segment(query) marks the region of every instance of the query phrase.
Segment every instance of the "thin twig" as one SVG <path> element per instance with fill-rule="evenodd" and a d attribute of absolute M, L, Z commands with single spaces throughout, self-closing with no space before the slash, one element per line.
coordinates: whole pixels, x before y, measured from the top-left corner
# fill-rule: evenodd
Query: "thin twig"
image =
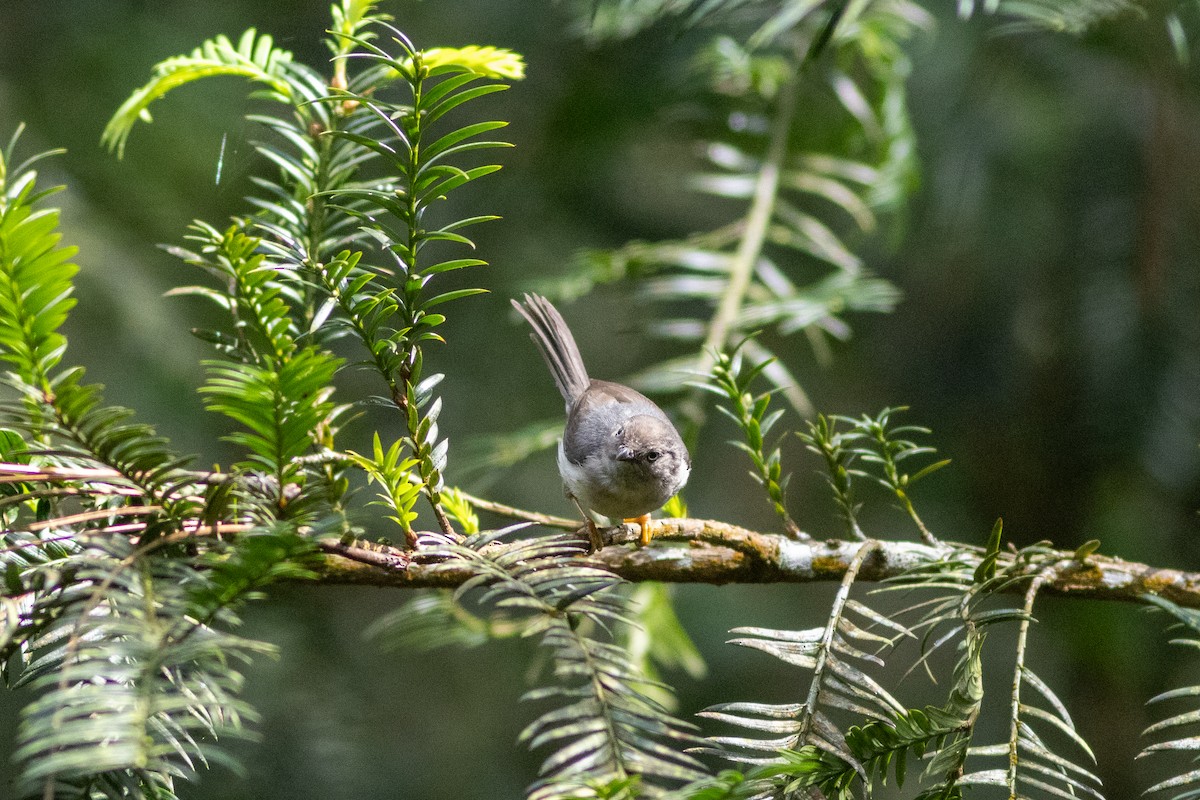
<path fill-rule="evenodd" d="M 730 267 L 729 278 L 703 344 L 697 372 L 706 376 L 712 370 L 716 353 L 725 347 L 734 328 L 751 281 L 754 269 L 762 253 L 778 196 L 782 171 L 787 154 L 789 137 L 796 110 L 799 80 L 803 68 L 798 68 L 788 82 L 779 89 L 779 105 L 771 127 L 769 144 L 765 160 L 757 174 L 751 204 L 746 219 L 746 224 Z"/>
<path fill-rule="evenodd" d="M 809 744 L 809 738 L 817 710 L 822 707 L 821 693 L 825 686 L 824 676 L 829 657 L 833 647 L 833 641 L 852 587 L 858 576 L 859 570 L 869 554 L 879 546 L 879 542 L 867 541 L 860 544 L 845 572 L 831 608 L 826 626 L 818 646 L 816 660 L 800 723 L 800 729 L 797 733 L 797 741 L 799 745 Z"/>
<path fill-rule="evenodd" d="M 1016 796 L 1017 774 L 1018 766 L 1021 762 L 1018 746 L 1020 739 L 1021 688 L 1025 669 L 1025 656 L 1033 608 L 1036 597 L 1044 582 L 1052 573 L 1054 567 L 1049 567 L 1035 576 L 1026 590 L 1022 618 L 1019 626 L 1011 691 L 1009 750 L 1009 764 L 1006 776 L 1006 782 L 1012 796 Z"/>
<path fill-rule="evenodd" d="M 572 530 L 578 530 L 582 525 L 581 521 L 518 508 L 478 497 L 467 493 L 460 490 L 460 494 L 476 508 L 510 518 L 533 522 L 544 526 Z"/>
<path fill-rule="evenodd" d="M 41 520 L 28 523 L 25 528 L 30 531 L 34 531 L 66 526 L 112 517 L 151 515 L 162 511 L 162 506 L 127 506 L 108 509 L 101 509 L 64 516 L 46 520 Z"/>
<path fill-rule="evenodd" d="M 1 548 L 0 549 L 0 554 L 9 553 L 14 553 L 29 548 L 36 548 L 48 543 L 71 541 L 76 538 L 76 533 L 66 535 L 43 538 L 34 538 Z"/>
<path fill-rule="evenodd" d="M 29 482 L 33 483 L 44 482 L 107 480 L 124 477 L 118 472 L 108 468 L 67 468 L 51 466 L 36 466 L 14 463 L 0 463 L 0 483 Z"/>
<path fill-rule="evenodd" d="M 402 571 L 407 570 L 411 562 L 411 556 L 409 552 L 390 547 L 373 548 L 369 549 L 356 544 L 346 544 L 338 539 L 329 538 L 318 541 L 317 545 L 324 552 L 342 557 L 358 563 L 369 565 L 392 571 L 398 570 Z"/>
<path fill-rule="evenodd" d="M 12 505 L 17 505 L 33 499 L 59 497 L 90 496 L 140 496 L 141 492 L 135 489 L 107 486 L 103 488 L 71 487 L 59 487 L 28 491 L 24 491 L 20 494 L 6 497 L 0 497 L 0 508 Z M 6 482 L 0 479 L 0 483 Z"/>

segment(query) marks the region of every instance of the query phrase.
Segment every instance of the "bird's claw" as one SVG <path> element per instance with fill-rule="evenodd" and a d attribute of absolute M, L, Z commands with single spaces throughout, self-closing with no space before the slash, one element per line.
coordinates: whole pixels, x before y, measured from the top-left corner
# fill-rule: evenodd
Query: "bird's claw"
<path fill-rule="evenodd" d="M 646 546 L 650 544 L 653 533 L 652 519 L 648 513 L 639 517 L 626 519 L 623 522 L 639 525 L 639 542 L 640 546 Z"/>

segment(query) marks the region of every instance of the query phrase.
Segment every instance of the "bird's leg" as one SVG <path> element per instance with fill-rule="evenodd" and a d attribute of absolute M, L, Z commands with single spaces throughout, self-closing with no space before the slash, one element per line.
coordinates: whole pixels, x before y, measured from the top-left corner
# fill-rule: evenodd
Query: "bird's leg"
<path fill-rule="evenodd" d="M 624 520 L 625 522 L 639 525 L 640 531 L 640 545 L 645 546 L 649 544 L 652 538 L 653 532 L 651 516 L 648 513 L 639 517 L 627 519 Z"/>
<path fill-rule="evenodd" d="M 567 493 L 567 497 L 574 503 L 582 516 L 588 529 L 589 540 L 590 546 L 589 553 L 594 553 L 599 551 L 603 546 L 603 540 L 599 530 L 593 518 L 582 506 L 574 495 Z"/>

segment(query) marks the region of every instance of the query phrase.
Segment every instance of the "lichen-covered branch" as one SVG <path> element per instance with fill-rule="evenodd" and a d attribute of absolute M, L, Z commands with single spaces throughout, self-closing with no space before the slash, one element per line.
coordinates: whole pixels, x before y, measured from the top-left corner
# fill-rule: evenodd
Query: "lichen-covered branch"
<path fill-rule="evenodd" d="M 862 543 L 857 540 L 798 541 L 783 535 L 759 532 L 718 521 L 691 519 L 658 520 L 653 545 L 636 548 L 636 532 L 631 526 L 607 530 L 607 544 L 595 557 L 628 580 L 711 584 L 840 581 Z M 1138 602 L 1145 595 L 1157 595 L 1186 608 L 1200 608 L 1200 574 L 1162 568 L 1092 553 L 1080 559 L 1074 551 L 1064 550 L 1050 568 L 1041 592 L 1075 597 Z M 331 537 L 318 542 L 324 557 L 319 576 L 323 582 L 398 587 L 453 587 L 466 580 L 470 574 L 440 567 L 436 572 L 423 565 L 418 553 L 359 541 L 349 545 Z M 858 580 L 877 581 L 898 575 L 911 567 L 942 559 L 980 560 L 983 548 L 950 542 L 932 545 L 905 541 L 882 541 L 862 565 Z M 82 489 L 121 494 L 122 488 L 111 483 L 122 477 L 109 469 L 69 469 L 0 463 L 0 483 L 21 482 L 52 485 L 80 482 Z M 502 514 L 559 528 L 571 521 L 470 498 L 483 508 Z M 246 525 L 226 522 L 216 525 L 200 523 L 171 535 L 174 539 L 240 532 Z M 194 473 L 197 484 L 219 484 L 233 477 L 216 473 Z M 119 531 L 111 528 L 92 530 L 91 534 L 137 533 L 138 524 Z M 1013 591 L 1025 591 L 1023 582 Z M 36 527 L 54 527 L 40 522 Z"/>
<path fill-rule="evenodd" d="M 611 529 L 609 543 L 594 556 L 620 575 L 632 581 L 692 582 L 708 584 L 839 581 L 863 544 L 858 541 L 797 541 L 781 535 L 758 532 L 721 522 L 691 519 L 658 521 L 654 543 L 647 547 L 635 547 L 636 533 L 632 527 Z M 1072 551 L 1062 551 L 1062 558 L 1049 569 L 1041 592 L 1065 596 L 1135 602 L 1146 594 L 1158 595 L 1184 607 L 1200 608 L 1200 574 L 1156 567 L 1093 553 L 1080 561 Z M 465 570 L 460 574 L 442 567 L 435 573 L 416 559 L 408 564 L 406 552 L 387 549 L 357 552 L 330 540 L 321 545 L 326 554 L 320 577 L 323 582 L 398 587 L 454 586 L 470 577 Z M 944 559 L 978 560 L 983 549 L 949 542 L 933 546 L 908 541 L 882 541 L 862 564 L 858 580 L 877 581 L 893 577 L 918 564 Z M 395 567 L 381 563 L 398 555 Z M 1014 589 L 1024 592 L 1024 584 Z"/>

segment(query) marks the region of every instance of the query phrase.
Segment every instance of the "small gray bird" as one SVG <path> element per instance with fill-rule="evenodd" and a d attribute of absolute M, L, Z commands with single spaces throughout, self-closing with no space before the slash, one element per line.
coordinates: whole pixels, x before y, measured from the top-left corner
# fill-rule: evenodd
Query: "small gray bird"
<path fill-rule="evenodd" d="M 590 511 L 610 518 L 639 523 L 642 546 L 651 540 L 650 513 L 662 506 L 686 484 L 692 464 L 682 439 L 663 411 L 650 399 L 623 384 L 590 379 L 573 336 L 557 309 L 543 296 L 526 294 L 524 304 L 512 299 L 513 305 L 533 328 L 531 337 L 543 355 L 566 405 L 567 421 L 558 449 L 558 465 L 567 497 L 576 504 L 588 525 L 593 551 L 603 544 Z"/>

